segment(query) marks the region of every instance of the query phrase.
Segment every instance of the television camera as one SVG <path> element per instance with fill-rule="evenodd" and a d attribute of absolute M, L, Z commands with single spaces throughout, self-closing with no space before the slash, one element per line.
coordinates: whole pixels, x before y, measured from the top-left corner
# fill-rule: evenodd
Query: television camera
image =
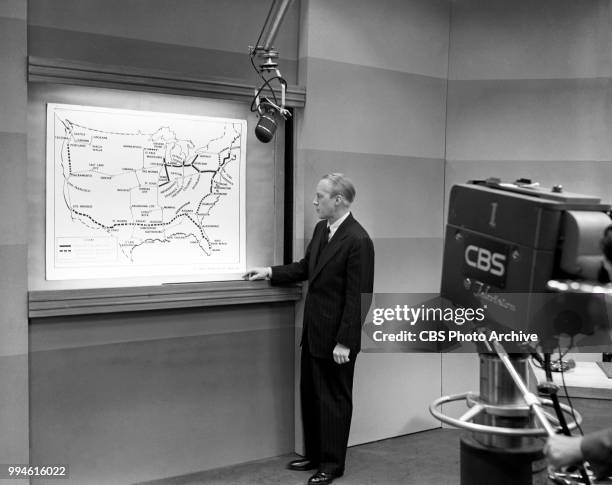
<path fill-rule="evenodd" d="M 579 342 L 587 348 L 609 343 L 609 321 L 606 310 L 612 287 L 596 282 L 603 260 L 599 243 L 605 229 L 611 224 L 610 207 L 596 197 L 565 192 L 562 186 L 543 188 L 524 178 L 507 184 L 498 179 L 486 179 L 453 186 L 451 190 L 445 240 L 441 290 L 441 297 L 457 307 L 486 308 L 487 317 L 476 330 L 485 334 L 495 329 L 525 330 L 539 335 L 537 345 L 512 345 L 509 353 L 498 341 L 486 340 L 478 346 L 480 365 L 480 391 L 440 397 L 430 407 L 431 413 L 442 422 L 473 432 L 461 439 L 461 484 L 533 485 L 546 482 L 549 478 L 557 483 L 572 483 L 569 478 L 548 472 L 542 450 L 544 437 L 560 432 L 568 434 L 581 423 L 581 415 L 569 406 L 559 402 L 556 385 L 552 383 L 551 354 L 566 341 L 568 347 Z M 533 393 L 528 383 L 530 357 L 536 359 L 545 370 L 548 379 Z M 459 419 L 448 416 L 439 410 L 442 404 L 463 400 L 470 408 Z M 587 471 L 583 466 L 579 471 L 581 483 L 591 483 Z"/>

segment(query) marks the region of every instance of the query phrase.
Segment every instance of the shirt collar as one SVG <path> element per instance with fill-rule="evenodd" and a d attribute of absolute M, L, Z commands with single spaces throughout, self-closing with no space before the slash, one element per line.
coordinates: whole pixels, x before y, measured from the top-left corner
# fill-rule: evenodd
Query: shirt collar
<path fill-rule="evenodd" d="M 331 238 L 339 227 L 346 219 L 350 214 L 349 210 L 347 213 L 330 225 L 328 221 L 327 227 L 329 228 L 330 233 L 329 237 L 331 240 Z"/>

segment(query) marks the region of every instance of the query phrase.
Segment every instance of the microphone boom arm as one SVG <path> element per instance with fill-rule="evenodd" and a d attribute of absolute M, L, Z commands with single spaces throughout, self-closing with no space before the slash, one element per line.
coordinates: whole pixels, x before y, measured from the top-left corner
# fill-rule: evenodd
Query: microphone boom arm
<path fill-rule="evenodd" d="M 253 67 L 263 82 L 259 88 L 255 87 L 254 94 L 251 104 L 251 111 L 257 111 L 259 118 L 255 131 L 257 138 L 264 143 L 269 142 L 273 137 L 277 127 L 277 112 L 285 121 L 291 117 L 291 112 L 285 106 L 287 84 L 278 67 L 279 53 L 272 46 L 284 17 L 292 0 L 273 0 L 272 4 L 258 38 L 255 46 L 249 46 L 250 58 Z M 276 80 L 280 85 L 281 96 L 280 105 L 275 91 L 270 83 Z M 269 97 L 260 96 L 265 89 L 269 90 Z M 256 56 L 260 61 L 258 68 L 254 61 Z M 263 37 L 263 45 L 259 43 Z"/>

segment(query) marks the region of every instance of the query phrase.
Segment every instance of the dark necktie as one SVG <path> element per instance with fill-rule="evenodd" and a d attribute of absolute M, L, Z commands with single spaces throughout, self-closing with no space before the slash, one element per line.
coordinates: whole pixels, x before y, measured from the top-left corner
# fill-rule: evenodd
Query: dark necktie
<path fill-rule="evenodd" d="M 329 241 L 330 232 L 330 228 L 331 227 L 327 226 L 325 231 L 324 231 L 317 256 L 317 264 L 322 254 Z"/>

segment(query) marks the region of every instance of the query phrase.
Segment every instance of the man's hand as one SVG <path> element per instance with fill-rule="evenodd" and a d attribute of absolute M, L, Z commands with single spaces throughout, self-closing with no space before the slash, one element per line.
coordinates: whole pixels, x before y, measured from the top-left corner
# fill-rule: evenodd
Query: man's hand
<path fill-rule="evenodd" d="M 571 437 L 559 435 L 549 437 L 544 449 L 544 453 L 545 453 L 549 462 L 553 467 L 557 468 L 565 466 L 575 465 L 583 460 L 581 445 L 582 437 Z"/>
<path fill-rule="evenodd" d="M 250 281 L 259 280 L 263 280 L 271 277 L 271 272 L 270 268 L 266 267 L 254 267 L 256 268 L 251 268 L 241 277 Z"/>
<path fill-rule="evenodd" d="M 338 364 L 343 364 L 349 362 L 349 358 L 350 350 L 349 348 L 339 343 L 337 343 L 333 351 L 333 357 L 334 361 Z"/>

